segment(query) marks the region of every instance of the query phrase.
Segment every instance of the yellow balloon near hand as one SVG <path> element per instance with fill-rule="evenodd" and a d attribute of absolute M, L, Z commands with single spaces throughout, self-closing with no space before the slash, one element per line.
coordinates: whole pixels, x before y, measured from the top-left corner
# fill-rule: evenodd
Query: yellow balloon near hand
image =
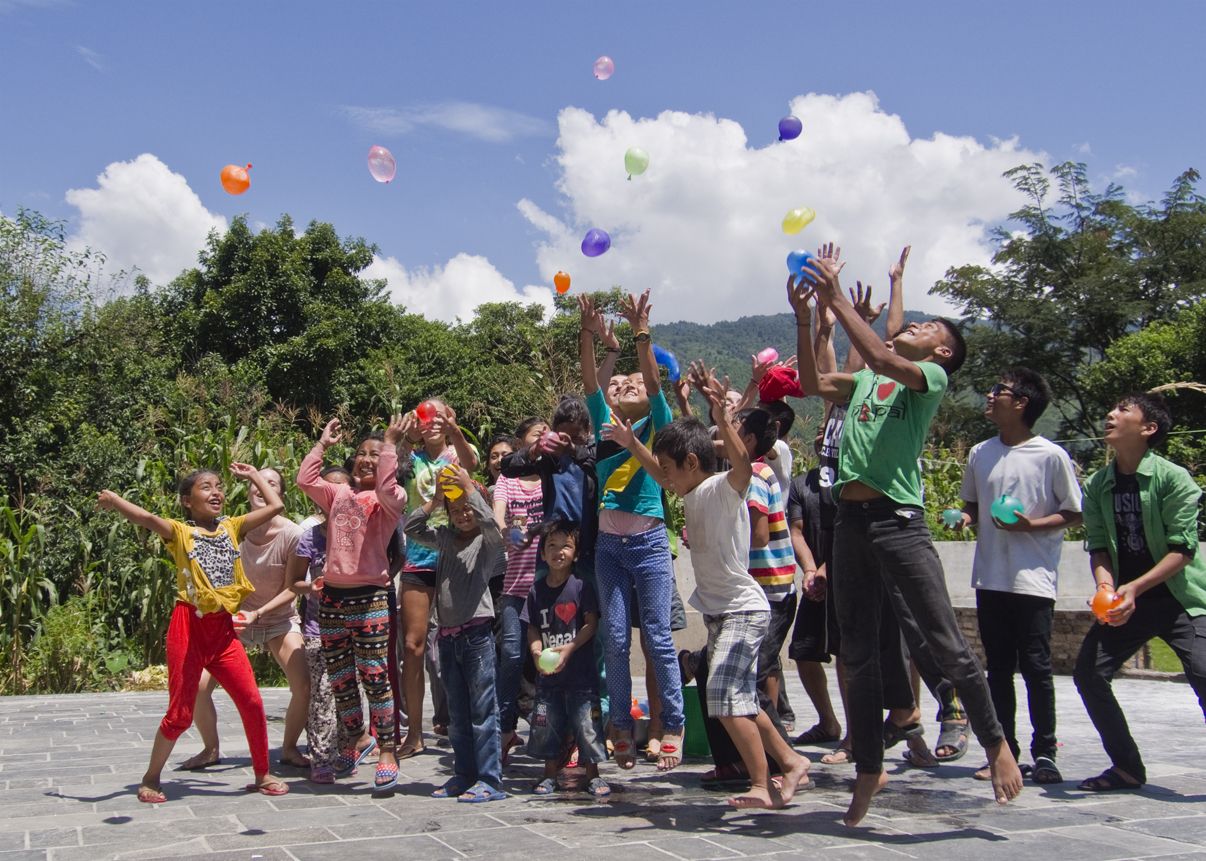
<path fill-rule="evenodd" d="M 791 210 L 784 217 L 782 223 L 782 229 L 785 234 L 794 234 L 798 233 L 816 218 L 816 214 L 813 209 L 805 207 Z"/>

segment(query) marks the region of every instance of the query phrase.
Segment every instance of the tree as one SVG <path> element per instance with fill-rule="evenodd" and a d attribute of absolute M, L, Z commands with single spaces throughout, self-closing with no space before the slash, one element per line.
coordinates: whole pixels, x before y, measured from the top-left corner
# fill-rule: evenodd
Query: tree
<path fill-rule="evenodd" d="M 964 266 L 951 269 L 933 289 L 959 307 L 968 328 L 969 360 L 954 382 L 963 391 L 982 392 L 1006 366 L 1024 365 L 1041 371 L 1051 383 L 1064 431 L 1091 436 L 1098 405 L 1086 388 L 1087 370 L 1102 360 L 1109 346 L 1121 337 L 1191 307 L 1206 297 L 1206 200 L 1195 191 L 1200 174 L 1191 168 L 1180 175 L 1159 204 L 1134 205 L 1126 202 L 1122 188 L 1112 184 L 1100 193 L 1093 192 L 1083 164 L 1063 163 L 1046 171 L 1038 164 L 1020 166 L 1005 173 L 1029 201 L 1010 217 L 1021 225 L 1022 231 L 995 230 L 997 249 L 990 267 Z"/>

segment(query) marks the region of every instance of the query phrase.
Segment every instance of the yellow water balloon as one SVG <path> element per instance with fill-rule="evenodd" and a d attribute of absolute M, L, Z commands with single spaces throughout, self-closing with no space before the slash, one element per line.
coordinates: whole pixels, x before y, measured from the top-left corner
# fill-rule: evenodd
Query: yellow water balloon
<path fill-rule="evenodd" d="M 805 207 L 791 210 L 784 217 L 782 223 L 782 229 L 785 234 L 797 234 L 816 218 L 815 210 Z"/>

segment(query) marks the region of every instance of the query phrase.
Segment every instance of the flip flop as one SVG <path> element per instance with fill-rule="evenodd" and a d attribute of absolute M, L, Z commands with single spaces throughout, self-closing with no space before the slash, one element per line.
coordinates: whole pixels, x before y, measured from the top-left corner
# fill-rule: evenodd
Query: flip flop
<path fill-rule="evenodd" d="M 272 782 L 260 785 L 255 783 L 247 784 L 244 791 L 251 792 L 257 792 L 264 795 L 273 797 L 286 795 L 289 791 L 288 785 L 282 781 L 278 780 L 273 780 Z"/>
<path fill-rule="evenodd" d="M 334 769 L 336 776 L 345 776 L 355 770 L 377 747 L 377 741 L 371 737 L 369 743 L 362 751 L 352 746 L 341 751 L 334 764 Z"/>
<path fill-rule="evenodd" d="M 916 768 L 929 769 L 937 768 L 941 764 L 933 754 L 929 754 L 934 761 L 928 762 L 920 762 L 916 761 L 917 755 L 911 750 L 907 750 L 902 754 L 902 759 L 911 766 Z"/>
<path fill-rule="evenodd" d="M 396 753 L 396 759 L 400 761 L 411 758 L 426 750 L 425 745 L 404 744 Z"/>
<path fill-rule="evenodd" d="M 378 762 L 375 770 L 374 779 L 374 791 L 386 791 L 397 787 L 399 771 L 397 765 L 389 765 Z"/>
<path fill-rule="evenodd" d="M 163 791 L 143 786 L 138 789 L 137 794 L 138 801 L 143 803 L 156 804 L 165 803 L 167 799 Z"/>
<path fill-rule="evenodd" d="M 823 755 L 820 759 L 821 763 L 827 765 L 847 765 L 853 763 L 852 749 L 847 747 L 838 747 L 831 753 Z"/>
<path fill-rule="evenodd" d="M 934 747 L 934 756 L 940 762 L 950 762 L 960 759 L 966 752 L 968 745 L 968 726 L 966 722 L 946 720 L 940 723 L 940 732 Z M 939 754 L 938 750 L 944 747 L 952 748 L 956 751 L 951 754 Z"/>
<path fill-rule="evenodd" d="M 1065 780 L 1051 757 L 1040 756 L 1035 758 L 1032 775 L 1032 779 L 1035 783 L 1048 785 L 1061 783 Z"/>
<path fill-rule="evenodd" d="M 1078 790 L 1093 792 L 1103 792 L 1127 790 L 1137 790 L 1143 787 L 1143 783 L 1127 781 L 1115 768 L 1111 767 L 1097 776 L 1086 779 L 1078 785 Z"/>
<path fill-rule="evenodd" d="M 600 777 L 596 777 L 591 779 L 585 790 L 592 796 L 596 798 L 606 798 L 610 796 L 611 792 L 610 786 Z"/>
<path fill-rule="evenodd" d="M 546 777 L 533 787 L 532 792 L 537 795 L 550 795 L 556 791 L 556 782 L 554 778 Z"/>
<path fill-rule="evenodd" d="M 482 781 L 479 781 L 457 797 L 458 802 L 465 803 L 482 803 L 500 800 L 507 798 L 507 793 L 500 789 L 496 789 Z"/>
<path fill-rule="evenodd" d="M 835 733 L 829 733 L 818 723 L 795 738 L 792 744 L 799 745 L 815 745 L 840 741 L 840 735 Z"/>
<path fill-rule="evenodd" d="M 436 798 L 456 798 L 466 791 L 470 784 L 458 778 L 452 778 L 441 787 L 431 793 L 431 797 Z"/>

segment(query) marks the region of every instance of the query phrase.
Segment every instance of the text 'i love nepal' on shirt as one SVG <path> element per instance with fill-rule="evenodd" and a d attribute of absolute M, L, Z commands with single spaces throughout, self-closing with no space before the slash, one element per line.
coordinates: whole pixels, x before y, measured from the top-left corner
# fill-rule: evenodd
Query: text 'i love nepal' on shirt
<path fill-rule="evenodd" d="M 533 583 L 520 617 L 523 621 L 536 627 L 540 633 L 542 649 L 554 648 L 572 643 L 586 622 L 586 613 L 598 614 L 598 600 L 592 586 L 571 573 L 561 586 L 551 586 L 546 578 Z M 561 671 L 551 675 L 538 674 L 537 686 L 548 689 L 598 690 L 598 682 L 593 643 L 588 642 L 575 650 Z"/>

